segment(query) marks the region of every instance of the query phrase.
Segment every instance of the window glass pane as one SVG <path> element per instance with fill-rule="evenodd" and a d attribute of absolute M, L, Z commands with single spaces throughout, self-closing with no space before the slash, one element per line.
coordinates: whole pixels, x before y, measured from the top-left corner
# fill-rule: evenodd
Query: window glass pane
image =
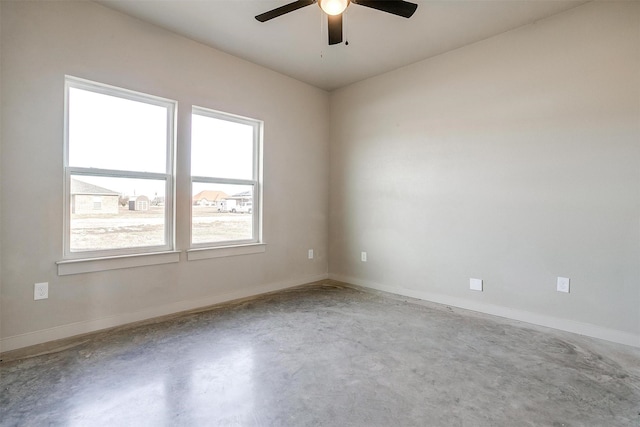
<path fill-rule="evenodd" d="M 253 179 L 253 126 L 196 114 L 192 114 L 192 121 L 191 149 L 192 157 L 192 175 L 197 176 L 238 179 Z"/>
<path fill-rule="evenodd" d="M 166 186 L 164 180 L 154 180 L 76 175 L 72 175 L 70 184 L 70 252 L 94 251 L 152 246 L 161 246 L 165 244 L 165 202 Z"/>
<path fill-rule="evenodd" d="M 159 106 L 71 87 L 69 91 L 69 166 L 78 167 L 165 173 L 167 168 L 166 162 L 167 148 L 167 107 Z"/>
<path fill-rule="evenodd" d="M 198 183 L 194 182 L 192 198 L 192 243 L 196 244 L 220 242 L 236 240 L 253 240 L 253 185 L 241 185 Z"/>

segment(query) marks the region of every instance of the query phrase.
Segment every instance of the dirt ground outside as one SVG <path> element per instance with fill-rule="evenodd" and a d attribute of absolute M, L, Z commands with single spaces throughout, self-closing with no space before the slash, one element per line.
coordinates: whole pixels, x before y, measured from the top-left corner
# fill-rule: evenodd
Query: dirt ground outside
<path fill-rule="evenodd" d="M 245 239 L 251 239 L 253 231 L 252 226 L 252 222 L 253 214 L 245 213 L 223 213 L 217 212 L 217 208 L 210 207 L 192 206 L 192 240 L 194 244 Z"/>
<path fill-rule="evenodd" d="M 132 211 L 125 207 L 120 207 L 118 214 L 71 214 L 71 232 L 70 247 L 72 252 L 164 245 L 164 206 L 152 206 L 148 211 Z M 252 235 L 252 214 L 242 213 L 230 213 L 218 212 L 217 208 L 193 206 L 192 231 L 193 244 L 244 239 L 250 239 Z"/>

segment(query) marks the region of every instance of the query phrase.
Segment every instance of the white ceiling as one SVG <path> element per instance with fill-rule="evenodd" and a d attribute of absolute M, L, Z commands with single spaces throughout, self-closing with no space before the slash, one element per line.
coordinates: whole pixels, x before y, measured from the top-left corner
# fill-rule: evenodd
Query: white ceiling
<path fill-rule="evenodd" d="M 264 23 L 255 20 L 254 16 L 293 1 L 286 0 L 99 0 L 101 4 L 168 29 L 231 54 L 326 90 L 331 90 L 470 44 L 566 10 L 587 2 L 583 0 L 426 0 L 412 0 L 420 5 L 412 18 L 406 19 L 351 3 L 345 14 L 344 31 L 349 44 L 327 46 L 326 19 L 317 5 L 311 5 Z"/>

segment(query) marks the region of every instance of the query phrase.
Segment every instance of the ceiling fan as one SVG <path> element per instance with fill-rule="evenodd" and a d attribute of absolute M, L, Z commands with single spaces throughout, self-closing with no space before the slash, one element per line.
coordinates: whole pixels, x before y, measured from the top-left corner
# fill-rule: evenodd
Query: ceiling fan
<path fill-rule="evenodd" d="M 258 15 L 254 18 L 261 22 L 264 22 L 318 2 L 319 7 L 328 15 L 328 45 L 340 44 L 343 40 L 342 19 L 342 14 L 351 3 L 357 4 L 399 16 L 409 18 L 413 15 L 417 8 L 417 4 L 401 0 L 299 0 L 293 2 Z"/>

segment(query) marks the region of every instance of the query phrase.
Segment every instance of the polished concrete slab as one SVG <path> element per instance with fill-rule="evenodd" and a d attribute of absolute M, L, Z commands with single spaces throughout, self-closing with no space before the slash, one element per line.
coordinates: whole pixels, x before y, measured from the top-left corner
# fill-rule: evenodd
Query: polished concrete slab
<path fill-rule="evenodd" d="M 448 307 L 328 283 L 283 292 L 143 326 L 130 327 L 91 336 L 49 354 L 0 363 L 0 426 L 62 425 L 67 426 L 640 426 L 640 350 Z"/>

